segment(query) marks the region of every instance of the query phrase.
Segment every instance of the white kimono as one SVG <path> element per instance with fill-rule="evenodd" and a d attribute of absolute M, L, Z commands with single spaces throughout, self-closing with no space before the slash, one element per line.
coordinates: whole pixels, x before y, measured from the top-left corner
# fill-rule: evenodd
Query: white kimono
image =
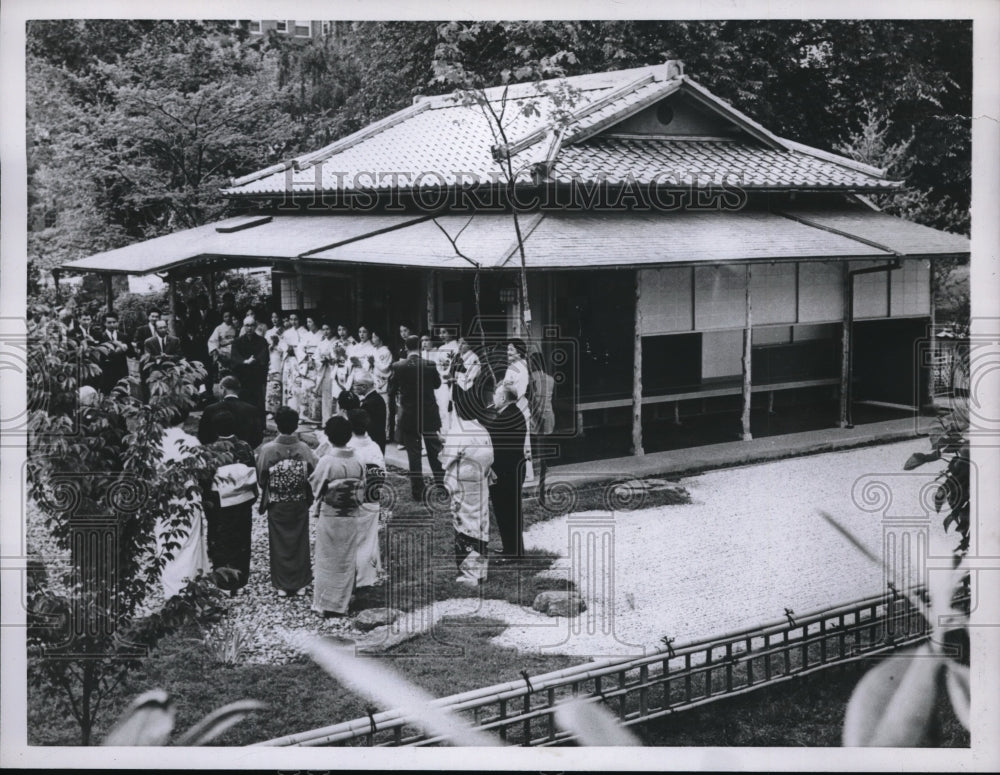
<path fill-rule="evenodd" d="M 208 573 L 211 567 L 207 553 L 207 546 L 204 534 L 204 512 L 200 498 L 190 496 L 186 498 L 175 498 L 170 501 L 172 506 L 186 506 L 190 519 L 190 527 L 180 535 L 166 535 L 171 527 L 158 519 L 155 528 L 155 533 L 158 553 L 164 554 L 167 541 L 180 543 L 179 547 L 173 549 L 171 559 L 167 560 L 161 572 L 161 580 L 165 600 L 181 592 L 189 579 L 193 579 L 200 572 Z M 172 463 L 190 457 L 190 450 L 200 445 L 197 438 L 188 434 L 178 427 L 171 427 L 164 430 L 161 443 L 163 451 L 162 465 L 164 470 Z M 193 480 L 189 485 L 194 486 Z"/>

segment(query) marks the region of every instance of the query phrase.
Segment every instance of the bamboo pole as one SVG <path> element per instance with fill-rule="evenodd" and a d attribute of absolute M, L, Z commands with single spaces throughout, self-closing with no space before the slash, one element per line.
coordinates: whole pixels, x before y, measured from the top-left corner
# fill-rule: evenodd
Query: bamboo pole
<path fill-rule="evenodd" d="M 844 428 L 849 427 L 848 410 L 849 393 L 851 340 L 852 332 L 851 318 L 853 317 L 852 302 L 853 291 L 852 287 L 853 279 L 849 271 L 849 264 L 845 261 L 842 266 L 843 307 L 842 316 L 842 345 L 840 395 L 839 420 L 839 427 Z"/>
<path fill-rule="evenodd" d="M 633 374 L 632 419 L 632 453 L 636 456 L 644 455 L 642 440 L 642 336 L 641 295 L 641 274 L 640 270 L 635 270 L 635 301 L 633 349 L 634 353 Z"/>
<path fill-rule="evenodd" d="M 113 276 L 109 274 L 104 274 L 104 280 L 106 303 L 106 310 L 109 314 L 114 312 L 114 307 Z"/>
<path fill-rule="evenodd" d="M 177 283 L 175 275 L 170 275 L 168 280 L 169 288 L 169 305 L 170 313 L 168 323 L 168 331 L 171 336 L 177 336 L 177 326 L 176 321 L 177 311 L 176 307 L 177 301 Z"/>
<path fill-rule="evenodd" d="M 435 297 L 436 272 L 432 270 L 425 275 L 426 310 L 427 322 L 427 331 L 433 336 L 434 325 L 436 320 Z"/>
<path fill-rule="evenodd" d="M 743 340 L 743 355 L 742 359 L 743 383 L 743 390 L 742 394 L 743 404 L 741 421 L 742 425 L 742 437 L 744 441 L 752 440 L 750 421 L 750 415 L 752 395 L 752 309 L 751 286 L 751 268 L 748 263 L 745 267 L 745 322 Z"/>

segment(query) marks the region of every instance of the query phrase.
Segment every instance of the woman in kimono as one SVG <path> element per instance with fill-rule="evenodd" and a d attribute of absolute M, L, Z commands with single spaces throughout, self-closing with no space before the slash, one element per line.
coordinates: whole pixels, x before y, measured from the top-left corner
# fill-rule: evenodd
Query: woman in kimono
<path fill-rule="evenodd" d="M 351 393 L 353 385 L 353 374 L 354 368 L 344 348 L 337 346 L 335 350 L 335 364 L 333 370 L 333 400 L 331 404 L 332 413 L 336 414 L 340 409 L 338 405 L 338 398 L 343 392 Z"/>
<path fill-rule="evenodd" d="M 381 488 L 385 478 L 385 460 L 381 450 L 368 434 L 370 418 L 366 410 L 358 408 L 348 411 L 348 418 L 352 431 L 352 438 L 348 444 L 365 470 L 365 490 L 358 523 L 358 541 L 356 587 L 372 586 L 378 583 L 382 570 L 379 542 L 379 521 Z"/>
<path fill-rule="evenodd" d="M 300 335 L 297 351 L 299 379 L 298 386 L 299 410 L 304 421 L 318 425 L 321 421 L 320 370 L 316 354 L 322 338 L 320 331 L 313 317 L 307 317 L 305 329 Z"/>
<path fill-rule="evenodd" d="M 204 534 L 204 511 L 200 498 L 189 495 L 171 499 L 171 507 L 186 510 L 190 520 L 189 527 L 180 526 L 174 528 L 158 520 L 155 530 L 158 551 L 161 555 L 166 551 L 165 544 L 169 542 L 180 543 L 178 547 L 172 549 L 172 557 L 167 560 L 161 571 L 161 580 L 165 600 L 179 594 L 188 581 L 201 573 L 207 573 L 210 569 Z M 172 465 L 190 457 L 193 449 L 199 446 L 198 439 L 183 431 L 182 427 L 188 415 L 188 411 L 177 409 L 174 414 L 171 426 L 165 429 L 161 441 L 162 457 L 161 474 L 166 472 Z M 189 494 L 196 486 L 192 479 L 187 486 Z"/>
<path fill-rule="evenodd" d="M 216 470 L 211 488 L 206 499 L 206 511 L 208 552 L 214 569 L 226 568 L 236 571 L 234 575 L 219 579 L 218 585 L 233 597 L 248 583 L 251 561 L 252 525 L 252 507 L 259 493 L 256 475 L 256 462 L 250 446 L 236 436 L 236 416 L 226 409 L 212 416 L 212 428 L 218 439 L 208 446 L 233 457 L 233 463 L 221 466 Z"/>
<path fill-rule="evenodd" d="M 321 424 L 325 425 L 326 421 L 335 414 L 336 396 L 335 390 L 334 371 L 337 363 L 336 348 L 336 340 L 332 334 L 330 326 L 325 324 L 321 330 L 322 337 L 316 350 L 316 356 L 319 372 L 319 379 L 318 386 L 320 398 Z"/>
<path fill-rule="evenodd" d="M 530 423 L 529 427 L 532 449 L 532 460 L 537 482 L 539 502 L 544 506 L 546 497 L 544 487 L 546 464 L 539 452 L 539 448 L 545 437 L 554 432 L 555 418 L 552 403 L 555 379 L 545 371 L 544 362 L 540 353 L 532 352 L 528 360 L 529 368 L 529 391 Z"/>
<path fill-rule="evenodd" d="M 490 434 L 476 418 L 476 402 L 473 392 L 460 392 L 455 399 L 455 415 L 441 454 L 441 461 L 445 471 L 444 483 L 451 497 L 453 525 L 455 532 L 455 555 L 458 572 L 457 583 L 477 585 L 486 581 L 488 568 L 487 547 L 489 539 L 489 482 L 494 455 Z"/>
<path fill-rule="evenodd" d="M 298 401 L 298 359 L 297 355 L 302 330 L 298 325 L 298 316 L 294 313 L 289 316 L 289 324 L 282 333 L 280 343 L 283 357 L 282 370 L 282 404 L 296 410 L 300 409 Z"/>
<path fill-rule="evenodd" d="M 334 416 L 326 424 L 324 430 L 332 450 L 320 459 L 310 479 L 311 490 L 320 505 L 315 544 L 313 609 L 325 618 L 342 617 L 347 614 L 355 583 L 357 570 L 358 524 L 361 503 L 364 497 L 365 473 L 353 450 L 347 446 L 352 436 L 351 425 L 345 417 Z"/>
<path fill-rule="evenodd" d="M 373 357 L 373 367 L 374 387 L 376 391 L 386 404 L 388 422 L 389 392 L 389 379 L 391 375 L 393 359 L 393 355 L 389 347 L 385 345 L 380 335 L 373 331 L 371 335 L 371 340 L 375 349 Z"/>
<path fill-rule="evenodd" d="M 310 559 L 309 532 L 309 507 L 313 499 L 308 479 L 315 469 L 317 460 L 312 450 L 295 435 L 299 422 L 298 413 L 287 407 L 280 407 L 275 413 L 278 436 L 258 449 L 256 460 L 258 480 L 262 488 L 262 496 L 259 506 L 259 513 L 267 515 L 268 527 L 271 582 L 279 597 L 305 594 L 307 585 L 312 581 Z"/>
<path fill-rule="evenodd" d="M 283 358 L 280 341 L 280 333 L 271 328 L 267 333 L 269 364 L 266 380 L 265 399 L 265 411 L 273 415 L 282 404 L 283 393 L 282 388 L 282 370 Z"/>
<path fill-rule="evenodd" d="M 527 345 L 520 337 L 509 340 L 507 347 L 508 364 L 502 380 L 503 384 L 511 388 L 518 399 L 516 405 L 521 412 L 525 419 L 526 427 L 531 429 L 531 413 L 528 396 L 530 381 L 529 366 L 527 360 Z M 533 476 L 533 463 L 531 455 L 531 433 L 525 438 L 526 478 L 530 480 Z"/>

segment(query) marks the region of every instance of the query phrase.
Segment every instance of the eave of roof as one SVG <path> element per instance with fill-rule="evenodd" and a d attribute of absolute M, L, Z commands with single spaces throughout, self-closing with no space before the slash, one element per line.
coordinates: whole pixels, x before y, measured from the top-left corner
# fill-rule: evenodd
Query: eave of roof
<path fill-rule="evenodd" d="M 782 211 L 756 210 L 623 211 L 545 211 L 521 216 L 528 270 L 548 270 L 812 260 L 832 260 L 969 255 L 968 239 L 931 229 L 863 207 L 815 208 L 791 205 Z M 516 240 L 511 215 L 478 213 L 473 215 L 287 215 L 250 219 L 230 219 L 110 251 L 64 265 L 63 271 L 132 274 L 188 270 L 219 265 L 229 266 L 330 264 L 387 266 L 454 271 L 515 269 L 518 265 Z"/>

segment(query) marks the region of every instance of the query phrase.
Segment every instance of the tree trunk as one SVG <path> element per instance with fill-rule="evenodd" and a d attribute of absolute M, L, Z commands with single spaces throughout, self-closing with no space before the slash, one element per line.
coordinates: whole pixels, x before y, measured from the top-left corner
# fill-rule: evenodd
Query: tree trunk
<path fill-rule="evenodd" d="M 80 708 L 81 744 L 88 747 L 91 743 L 93 723 L 92 706 L 92 694 L 94 678 L 94 672 L 91 666 L 85 665 L 82 672 L 82 690 Z"/>
<path fill-rule="evenodd" d="M 742 363 L 743 381 L 742 392 L 743 404 L 741 421 L 742 425 L 742 437 L 744 441 L 752 439 L 750 423 L 750 415 L 752 395 L 752 324 L 751 269 L 748 263 L 745 270 L 745 321 L 743 341 L 743 352 Z"/>

